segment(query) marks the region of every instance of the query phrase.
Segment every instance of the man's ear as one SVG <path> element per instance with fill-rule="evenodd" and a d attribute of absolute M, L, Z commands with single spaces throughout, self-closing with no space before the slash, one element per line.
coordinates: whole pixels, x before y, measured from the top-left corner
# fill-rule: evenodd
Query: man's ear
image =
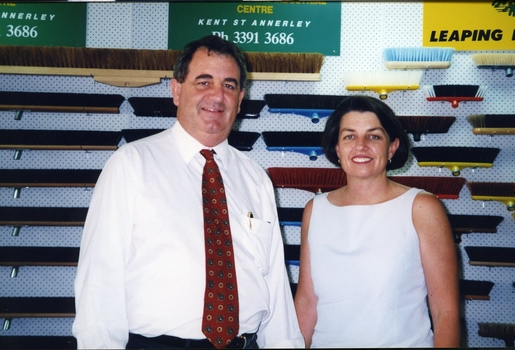
<path fill-rule="evenodd" d="M 175 79 L 171 79 L 170 84 L 173 99 L 173 103 L 177 106 L 179 105 L 179 99 L 181 87 L 181 84 Z"/>
<path fill-rule="evenodd" d="M 239 99 L 238 109 L 237 113 L 240 113 L 241 108 L 241 104 L 245 94 L 245 90 L 243 88 L 240 92 Z"/>

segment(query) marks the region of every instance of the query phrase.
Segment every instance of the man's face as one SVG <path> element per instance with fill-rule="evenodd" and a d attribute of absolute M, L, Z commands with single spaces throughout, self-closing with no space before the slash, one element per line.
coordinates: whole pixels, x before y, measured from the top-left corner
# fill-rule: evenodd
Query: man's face
<path fill-rule="evenodd" d="M 170 80 L 174 104 L 178 107 L 177 114 L 178 120 L 186 131 L 202 144 L 209 147 L 213 147 L 220 143 L 228 137 L 237 114 L 244 95 L 243 89 L 240 90 L 240 71 L 238 65 L 231 57 L 217 54 L 213 52 L 209 53 L 206 49 L 200 49 L 194 54 L 189 66 L 188 73 L 184 82 L 180 83 L 174 79 Z"/>

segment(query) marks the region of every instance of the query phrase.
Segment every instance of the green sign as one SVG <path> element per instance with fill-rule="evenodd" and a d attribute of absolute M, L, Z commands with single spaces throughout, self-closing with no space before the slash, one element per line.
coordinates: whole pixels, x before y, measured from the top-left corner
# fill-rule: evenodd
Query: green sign
<path fill-rule="evenodd" d="M 86 41 L 86 27 L 87 7 L 87 3 L 50 3 L 46 2 L 38 3 L 14 3 L 2 2 L 0 5 L 0 44 L 8 45 L 31 46 L 52 46 L 85 47 Z"/>
<path fill-rule="evenodd" d="M 168 48 L 172 50 L 181 50 L 188 42 L 210 34 L 218 35 L 237 44 L 242 50 L 250 52 L 292 52 L 319 53 L 330 56 L 340 56 L 341 10 L 341 3 L 320 1 L 305 2 L 293 1 L 289 2 L 169 2 L 169 19 Z"/>

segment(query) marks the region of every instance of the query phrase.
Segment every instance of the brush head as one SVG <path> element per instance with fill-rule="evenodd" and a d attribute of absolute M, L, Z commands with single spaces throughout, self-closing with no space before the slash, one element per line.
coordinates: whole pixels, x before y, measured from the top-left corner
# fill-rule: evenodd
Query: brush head
<path fill-rule="evenodd" d="M 454 50 L 453 48 L 423 47 L 400 47 L 396 48 L 386 48 L 383 52 L 386 63 L 385 64 L 388 69 L 445 69 L 450 67 L 452 57 Z"/>
<path fill-rule="evenodd" d="M 332 191 L 346 185 L 346 176 L 341 168 L 305 168 L 297 167 L 287 168 L 274 167 L 266 169 L 273 183 L 276 188 L 296 188 L 316 193 Z"/>
<path fill-rule="evenodd" d="M 347 91 L 373 91 L 379 94 L 380 99 L 385 100 L 390 92 L 398 90 L 415 90 L 419 89 L 421 80 L 424 72 L 420 70 L 408 70 L 406 71 L 388 71 L 366 72 L 344 72 L 343 76 Z"/>
<path fill-rule="evenodd" d="M 452 125 L 455 121 L 457 117 L 451 116 L 398 116 L 397 118 L 403 127 L 406 133 L 411 133 L 413 136 L 415 142 L 420 141 L 422 134 L 440 133 L 447 133 Z"/>
<path fill-rule="evenodd" d="M 330 110 L 334 110 L 340 103 L 344 96 L 340 95 L 323 95 L 301 94 L 265 94 L 264 98 L 269 108 L 274 110 L 289 109 Z"/>
<path fill-rule="evenodd" d="M 515 68 L 515 54 L 511 53 L 482 53 L 472 55 L 472 59 L 478 68 L 487 69 L 503 69 L 506 73 L 506 77 L 513 77 L 513 71 Z"/>
<path fill-rule="evenodd" d="M 501 114 L 489 114 L 485 115 L 471 115 L 467 117 L 468 121 L 470 122 L 473 127 L 480 128 L 515 128 L 515 115 Z"/>
<path fill-rule="evenodd" d="M 455 162 L 478 163 L 493 163 L 501 149 L 497 148 L 473 147 L 466 147 L 442 146 L 440 147 L 413 147 L 411 150 L 419 162 Z"/>

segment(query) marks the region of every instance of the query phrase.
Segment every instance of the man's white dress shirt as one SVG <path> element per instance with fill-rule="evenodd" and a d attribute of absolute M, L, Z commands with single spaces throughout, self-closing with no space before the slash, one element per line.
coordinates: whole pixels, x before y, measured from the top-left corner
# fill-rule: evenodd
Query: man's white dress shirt
<path fill-rule="evenodd" d="M 72 329 L 80 348 L 125 348 L 129 332 L 151 337 L 162 335 L 193 339 L 204 339 L 201 329 L 205 283 L 205 260 L 203 219 L 201 195 L 201 179 L 205 160 L 199 152 L 204 146 L 193 138 L 176 122 L 173 127 L 159 134 L 124 145 L 111 156 L 100 175 L 93 194 L 84 229 L 75 284 L 76 316 Z M 238 282 L 240 309 L 240 334 L 258 332 L 259 347 L 302 347 L 304 343 L 298 325 L 284 262 L 283 244 L 278 221 L 273 187 L 266 173 L 259 165 L 242 153 L 231 147 L 226 140 L 215 148 L 215 159 L 219 166 L 224 180 L 228 204 Z"/>

